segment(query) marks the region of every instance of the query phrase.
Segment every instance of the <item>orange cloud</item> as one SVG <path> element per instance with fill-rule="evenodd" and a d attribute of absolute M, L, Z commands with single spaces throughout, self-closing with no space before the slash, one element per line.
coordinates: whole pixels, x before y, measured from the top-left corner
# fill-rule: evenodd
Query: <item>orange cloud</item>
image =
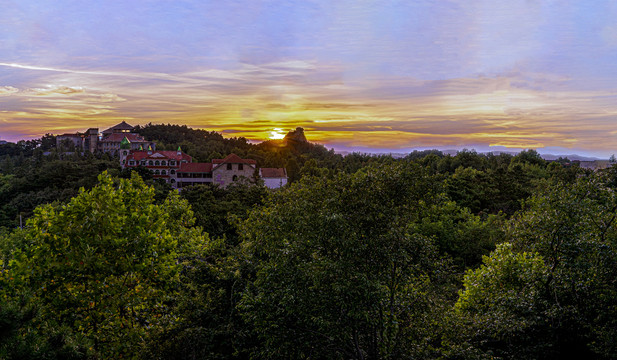
<path fill-rule="evenodd" d="M 10 84 L 0 87 L 4 111 L 0 113 L 0 132 L 5 133 L 41 135 L 48 132 L 80 131 L 90 127 L 106 127 L 125 119 L 132 124 L 159 123 L 177 123 L 246 137 L 252 140 L 267 140 L 277 128 L 277 134 L 302 126 L 309 140 L 330 145 L 358 146 L 395 149 L 421 147 L 486 145 L 518 148 L 537 147 L 583 148 L 593 150 L 611 149 L 615 141 L 614 121 L 617 110 L 615 94 L 596 91 L 568 91 L 563 85 L 569 79 L 533 74 L 510 74 L 494 77 L 463 78 L 433 81 L 409 78 L 385 79 L 378 83 L 366 80 L 344 83 L 341 69 L 300 61 L 289 61 L 260 65 L 246 65 L 234 70 L 208 69 L 179 74 L 133 73 L 106 71 L 76 71 L 59 69 L 35 68 L 45 74 L 40 81 L 45 84 L 22 91 Z"/>

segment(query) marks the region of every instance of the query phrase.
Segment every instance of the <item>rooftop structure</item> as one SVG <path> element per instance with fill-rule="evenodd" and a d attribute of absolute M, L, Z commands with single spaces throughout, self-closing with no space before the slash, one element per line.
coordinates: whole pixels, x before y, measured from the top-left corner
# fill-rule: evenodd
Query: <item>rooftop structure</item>
<path fill-rule="evenodd" d="M 133 131 L 134 127 L 124 121 L 122 121 L 122 122 L 114 126 L 103 131 L 102 134 L 105 135 L 117 133 L 128 133 Z"/>

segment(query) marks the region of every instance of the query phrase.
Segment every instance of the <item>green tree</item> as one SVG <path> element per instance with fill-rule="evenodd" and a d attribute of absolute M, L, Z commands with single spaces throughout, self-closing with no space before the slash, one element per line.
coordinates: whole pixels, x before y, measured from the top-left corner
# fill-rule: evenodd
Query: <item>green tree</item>
<path fill-rule="evenodd" d="M 195 215 L 197 225 L 201 227 L 209 234 L 211 238 L 221 238 L 225 237 L 227 241 L 235 245 L 238 240 L 237 230 L 232 221 L 232 217 L 241 218 L 246 218 L 249 210 L 263 203 L 263 199 L 268 195 L 268 189 L 264 186 L 256 185 L 239 182 L 235 182 L 224 188 L 216 186 L 204 185 L 193 186 L 183 189 L 181 197 L 187 200 L 191 205 Z"/>
<path fill-rule="evenodd" d="M 172 193 L 162 205 L 154 204 L 154 189 L 146 186 L 138 176 L 113 182 L 111 177 L 104 173 L 98 177 L 100 184 L 89 191 L 82 190 L 64 206 L 45 205 L 37 208 L 33 217 L 29 219 L 24 230 L 2 238 L 6 261 L 2 274 L 3 296 L 14 304 L 26 295 L 30 296 L 29 306 L 36 306 L 38 311 L 30 326 L 42 332 L 56 328 L 67 329 L 69 339 L 82 339 L 77 342 L 86 348 L 89 356 L 115 358 L 135 355 L 152 329 L 173 326 L 177 320 L 171 311 L 178 270 L 178 254 L 206 241 L 197 229 L 189 229 L 194 220 L 188 203 Z"/>
<path fill-rule="evenodd" d="M 606 174 L 592 174 L 578 179 L 573 183 L 557 183 L 547 187 L 525 202 L 525 210 L 513 218 L 507 227 L 506 238 L 512 245 L 501 249 L 478 270 L 467 274 L 465 287 L 456 309 L 468 326 L 459 327 L 459 334 L 469 340 L 457 342 L 468 344 L 483 354 L 515 359 L 519 358 L 556 359 L 568 357 L 585 358 L 616 358 L 617 350 L 614 340 L 617 335 L 617 291 L 613 283 L 617 275 L 617 196 L 613 188 L 607 186 L 612 180 Z"/>
<path fill-rule="evenodd" d="M 437 293 L 432 281 L 439 278 L 436 268 L 442 268 L 433 239 L 414 230 L 413 223 L 419 222 L 428 208 L 443 201 L 439 185 L 416 164 L 400 164 L 380 167 L 370 167 L 353 175 L 340 174 L 331 180 L 304 179 L 269 199 L 264 207 L 254 210 L 239 228 L 247 255 L 246 262 L 255 265 L 255 278 L 245 293 L 241 309 L 246 320 L 254 326 L 264 344 L 256 355 L 265 358 L 328 358 L 335 359 L 398 358 L 430 354 L 435 336 L 433 318 L 437 317 L 435 308 Z"/>
<path fill-rule="evenodd" d="M 513 252 L 511 243 L 505 243 L 498 246 L 492 254 L 484 257 L 482 266 L 475 270 L 468 270 L 463 281 L 464 287 L 456 304 L 448 325 L 448 335 L 445 342 L 446 354 L 451 358 L 502 358 L 519 359 L 542 358 L 541 354 L 549 354 L 553 344 L 547 341 L 542 333 L 545 328 L 544 318 L 538 315 L 545 311 L 543 302 L 544 286 L 548 277 L 548 270 L 541 256 L 537 253 Z"/>
<path fill-rule="evenodd" d="M 460 167 L 456 169 L 455 173 L 448 178 L 447 183 L 449 196 L 461 206 L 469 208 L 473 213 L 477 214 L 488 209 L 490 200 L 492 199 L 495 193 L 489 178 L 485 172 L 477 170 L 473 168 L 466 168 Z"/>

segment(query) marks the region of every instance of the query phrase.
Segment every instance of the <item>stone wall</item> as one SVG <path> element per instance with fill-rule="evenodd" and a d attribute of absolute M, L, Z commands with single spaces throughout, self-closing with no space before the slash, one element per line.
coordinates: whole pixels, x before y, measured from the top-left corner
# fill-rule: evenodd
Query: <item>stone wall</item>
<path fill-rule="evenodd" d="M 213 173 L 212 181 L 214 184 L 218 184 L 223 187 L 225 187 L 234 181 L 234 175 L 237 182 L 240 177 L 245 177 L 249 179 L 253 179 L 255 170 L 255 165 L 231 163 L 231 170 L 227 169 L 228 164 L 224 163 L 213 169 L 212 175 Z M 243 169 L 239 171 L 239 165 L 242 165 Z"/>

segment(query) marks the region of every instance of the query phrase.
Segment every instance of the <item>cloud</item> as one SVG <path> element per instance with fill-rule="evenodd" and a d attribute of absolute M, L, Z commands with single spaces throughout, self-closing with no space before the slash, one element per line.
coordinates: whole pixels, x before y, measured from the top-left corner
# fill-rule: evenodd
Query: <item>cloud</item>
<path fill-rule="evenodd" d="M 298 60 L 290 60 L 286 61 L 278 62 L 266 64 L 266 68 L 276 69 L 297 70 L 306 70 L 304 71 L 316 70 L 316 66 L 310 62 Z"/>
<path fill-rule="evenodd" d="M 20 90 L 16 88 L 11 86 L 0 86 L 0 96 L 5 96 L 17 93 Z"/>
<path fill-rule="evenodd" d="M 46 96 L 63 95 L 67 95 L 80 94 L 85 92 L 83 88 L 76 87 L 76 88 L 65 86 L 57 86 L 49 85 L 44 88 L 34 88 L 26 90 L 25 93 L 31 94 L 37 96 Z"/>
<path fill-rule="evenodd" d="M 156 123 L 177 123 L 223 132 L 256 140 L 266 140 L 275 128 L 287 130 L 303 125 L 309 140 L 331 145 L 379 147 L 397 149 L 438 146 L 484 146 L 529 147 L 556 146 L 567 148 L 583 145 L 590 149 L 600 149 L 614 143 L 615 134 L 610 135 L 617 111 L 616 92 L 569 90 L 569 78 L 552 74 L 512 71 L 494 75 L 431 80 L 408 77 L 384 78 L 379 81 L 356 79 L 351 82 L 342 81 L 344 70 L 333 66 L 300 61 L 259 64 L 243 64 L 227 69 L 206 68 L 172 74 L 144 72 L 130 72 L 131 76 L 125 76 L 125 71 L 41 71 L 45 75 L 38 78 L 41 84 L 56 84 L 32 86 L 23 91 L 16 91 L 17 87 L 7 86 L 0 88 L 0 94 L 12 93 L 9 109 L 22 111 L 3 113 L 2 118 L 19 120 L 20 126 L 29 132 L 81 131 L 92 126 L 106 127 L 123 120 L 133 124 Z M 0 131 L 6 131 L 6 125 L 0 124 Z M 33 70 L 13 67 L 22 71 Z"/>

